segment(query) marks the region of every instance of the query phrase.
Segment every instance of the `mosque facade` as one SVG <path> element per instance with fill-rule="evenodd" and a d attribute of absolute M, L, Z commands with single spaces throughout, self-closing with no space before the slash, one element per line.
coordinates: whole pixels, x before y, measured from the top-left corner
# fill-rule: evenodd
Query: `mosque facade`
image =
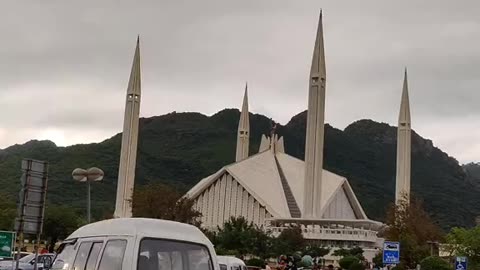
<path fill-rule="evenodd" d="M 382 246 L 384 240 L 377 235 L 386 226 L 382 223 L 368 218 L 347 179 L 341 176 L 323 169 L 324 128 L 326 76 L 322 18 L 320 14 L 309 79 L 309 85 L 305 161 L 296 158 L 285 153 L 284 140 L 273 132 L 269 136 L 263 135 L 258 153 L 248 156 L 248 142 L 250 133 L 247 89 L 245 93 L 238 127 L 236 157 L 236 161 L 223 167 L 215 173 L 203 179 L 189 191 L 186 196 L 194 200 L 194 208 L 202 214 L 202 223 L 206 228 L 214 230 L 221 227 L 231 217 L 242 217 L 275 236 L 279 235 L 284 230 L 294 226 L 300 227 L 305 239 L 317 245 L 329 247 L 333 249 L 359 247 L 365 250 L 364 256 L 371 260 Z M 399 132 L 400 144 L 397 165 L 397 193 L 409 193 L 410 185 L 410 130 L 410 113 L 408 102 L 408 92 L 405 75 L 399 123 L 403 127 Z M 335 257 L 327 256 L 326 259 L 335 260 Z"/>

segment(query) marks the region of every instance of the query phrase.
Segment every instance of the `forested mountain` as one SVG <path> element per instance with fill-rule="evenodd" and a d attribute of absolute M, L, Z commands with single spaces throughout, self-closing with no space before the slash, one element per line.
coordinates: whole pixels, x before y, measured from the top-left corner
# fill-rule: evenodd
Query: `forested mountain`
<path fill-rule="evenodd" d="M 235 154 L 236 132 L 239 116 L 239 110 L 225 109 L 210 117 L 197 113 L 171 113 L 166 115 L 140 119 L 139 151 L 136 175 L 136 186 L 158 181 L 186 190 L 206 176 L 213 173 L 225 165 L 234 161 Z M 27 157 L 50 162 L 48 200 L 50 204 L 68 205 L 77 208 L 84 208 L 87 189 L 84 184 L 74 182 L 70 174 L 76 168 L 101 167 L 105 172 L 105 181 L 92 184 L 93 214 L 97 219 L 112 214 L 115 199 L 121 137 L 120 133 L 100 143 L 58 147 L 50 141 L 31 141 L 22 145 L 15 145 L 0 151 L 0 192 L 15 198 L 19 189 L 20 160 Z M 361 120 L 351 124 L 343 131 L 326 125 L 325 151 L 325 168 L 348 178 L 369 218 L 383 220 L 386 208 L 394 200 L 395 174 L 396 128 L 389 125 L 368 120 Z M 480 193 L 456 160 L 434 146 L 432 142 L 412 133 L 412 188 L 415 195 L 423 200 L 429 213 L 444 228 L 455 226 L 472 226 L 476 216 L 480 215 Z M 279 134 L 285 137 L 286 152 L 303 160 L 305 141 L 306 111 L 293 117 L 289 123 L 276 129 Z M 257 153 L 261 136 L 270 132 L 272 125 L 271 120 L 264 115 L 250 114 L 251 132 L 250 154 Z"/>

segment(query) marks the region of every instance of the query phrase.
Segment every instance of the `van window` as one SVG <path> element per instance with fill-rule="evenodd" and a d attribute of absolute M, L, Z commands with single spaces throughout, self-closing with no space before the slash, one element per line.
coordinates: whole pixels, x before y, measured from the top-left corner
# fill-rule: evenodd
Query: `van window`
<path fill-rule="evenodd" d="M 73 270 L 84 270 L 85 266 L 90 250 L 91 246 L 92 246 L 92 242 L 84 242 L 82 243 L 81 243 L 76 256 L 73 266 Z"/>
<path fill-rule="evenodd" d="M 90 253 L 90 254 L 87 261 L 85 270 L 94 270 L 96 265 L 97 260 L 99 256 L 103 243 L 101 242 L 97 242 L 93 243 Z"/>
<path fill-rule="evenodd" d="M 143 270 L 213 270 L 211 258 L 207 248 L 199 244 L 157 239 L 141 239 L 138 262 L 138 269 Z"/>
<path fill-rule="evenodd" d="M 219 264 L 220 266 L 220 270 L 227 270 L 227 265 L 223 264 Z"/>
<path fill-rule="evenodd" d="M 75 245 L 71 243 L 66 243 L 68 244 L 62 244 L 58 250 L 57 252 L 58 252 L 54 262 L 51 268 L 51 270 L 58 270 L 69 269 L 69 266 L 72 265 L 73 260 L 75 255 L 75 251 L 74 249 Z"/>
<path fill-rule="evenodd" d="M 111 240 L 107 242 L 107 243 L 104 249 L 98 269 L 99 270 L 121 270 L 122 268 L 123 260 L 127 243 L 127 240 Z"/>

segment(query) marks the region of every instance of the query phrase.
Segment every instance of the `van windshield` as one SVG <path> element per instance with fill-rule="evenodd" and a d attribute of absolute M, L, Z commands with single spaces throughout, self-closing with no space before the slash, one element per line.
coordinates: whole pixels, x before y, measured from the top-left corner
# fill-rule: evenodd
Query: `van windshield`
<path fill-rule="evenodd" d="M 140 246 L 137 270 L 213 270 L 211 258 L 208 250 L 206 247 L 199 244 L 190 243 L 159 239 L 148 239 L 148 238 L 141 241 Z"/>
<path fill-rule="evenodd" d="M 73 260 L 75 254 L 74 245 L 70 243 L 63 243 L 57 252 L 58 252 L 56 257 L 51 268 L 51 270 L 58 270 L 69 269 L 69 266 Z"/>

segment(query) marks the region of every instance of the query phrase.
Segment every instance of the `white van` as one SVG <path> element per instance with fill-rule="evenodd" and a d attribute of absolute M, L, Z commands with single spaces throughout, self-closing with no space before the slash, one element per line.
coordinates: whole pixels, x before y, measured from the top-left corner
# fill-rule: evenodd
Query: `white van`
<path fill-rule="evenodd" d="M 247 270 L 246 264 L 245 264 L 243 260 L 237 258 L 232 256 L 217 256 L 217 258 L 220 268 L 220 270 Z"/>
<path fill-rule="evenodd" d="M 90 224 L 82 227 L 77 230 L 66 239 L 59 248 L 57 256 L 51 268 L 53 270 L 75 270 L 79 269 L 92 270 L 219 270 L 215 252 L 213 246 L 206 236 L 197 228 L 193 226 L 176 222 L 153 219 L 133 218 L 125 218 L 121 219 L 112 219 Z"/>

